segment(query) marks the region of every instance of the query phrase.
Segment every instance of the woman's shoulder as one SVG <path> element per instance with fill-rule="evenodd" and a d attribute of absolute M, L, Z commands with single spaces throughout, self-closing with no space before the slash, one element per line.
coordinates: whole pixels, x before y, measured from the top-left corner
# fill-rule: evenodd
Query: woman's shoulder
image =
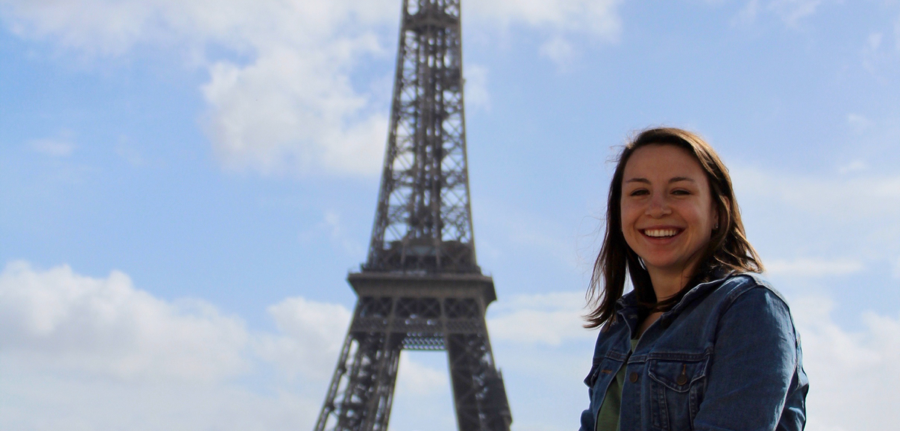
<path fill-rule="evenodd" d="M 721 321 L 743 322 L 757 328 L 769 324 L 785 329 L 792 328 L 794 325 L 787 299 L 761 274 L 745 272 L 729 275 L 716 292 L 716 308 Z M 789 329 L 792 333 L 794 329 Z"/>
<path fill-rule="evenodd" d="M 721 284 L 716 290 L 721 299 L 728 303 L 733 302 L 747 295 L 755 297 L 769 297 L 782 303 L 787 306 L 788 302 L 784 295 L 775 288 L 762 274 L 750 272 L 734 272 L 726 276 Z"/>

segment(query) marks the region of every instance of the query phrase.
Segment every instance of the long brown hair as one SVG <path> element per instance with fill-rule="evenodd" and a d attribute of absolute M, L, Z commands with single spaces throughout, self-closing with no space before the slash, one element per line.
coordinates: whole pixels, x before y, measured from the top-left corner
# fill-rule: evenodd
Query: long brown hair
<path fill-rule="evenodd" d="M 664 311 L 674 306 L 693 285 L 705 281 L 720 269 L 745 272 L 763 272 L 762 261 L 746 237 L 730 176 L 726 167 L 713 148 L 698 135 L 685 130 L 674 128 L 651 128 L 640 132 L 626 144 L 616 160 L 617 164 L 609 188 L 605 235 L 601 250 L 595 262 L 587 299 L 595 308 L 585 316 L 587 328 L 594 328 L 615 320 L 615 303 L 623 295 L 627 272 L 631 279 L 642 312 Z M 625 165 L 635 150 L 648 145 L 671 145 L 684 149 L 694 156 L 706 174 L 713 204 L 718 212 L 719 228 L 714 230 L 712 235 L 687 283 L 678 294 L 663 301 L 657 301 L 649 275 L 638 255 L 628 246 L 622 233 L 621 210 L 622 185 Z"/>

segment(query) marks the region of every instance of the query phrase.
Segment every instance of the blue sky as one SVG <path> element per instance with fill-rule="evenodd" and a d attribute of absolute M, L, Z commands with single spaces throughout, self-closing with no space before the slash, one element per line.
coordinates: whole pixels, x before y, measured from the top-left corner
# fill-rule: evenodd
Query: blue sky
<path fill-rule="evenodd" d="M 387 125 L 400 6 L 396 0 L 192 0 L 75 0 L 66 2 L 0 1 L 0 377 L 0 429 L 63 429 L 311 429 L 321 405 L 355 299 L 344 277 L 363 262 L 371 230 Z M 669 124 L 698 131 L 716 147 L 731 170 L 750 239 L 760 252 L 775 286 L 789 297 L 803 340 L 812 389 L 809 400 L 810 430 L 886 429 L 898 421 L 896 385 L 900 384 L 900 84 L 900 2 L 893 0 L 689 0 L 654 3 L 612 0 L 486 0 L 463 2 L 468 150 L 478 264 L 495 279 L 499 300 L 487 312 L 495 355 L 506 379 L 516 430 L 573 430 L 587 401 L 583 384 L 596 334 L 579 328 L 584 288 L 596 253 L 614 149 L 638 128 Z M 391 430 L 454 430 L 445 359 L 440 354 L 404 353 Z"/>

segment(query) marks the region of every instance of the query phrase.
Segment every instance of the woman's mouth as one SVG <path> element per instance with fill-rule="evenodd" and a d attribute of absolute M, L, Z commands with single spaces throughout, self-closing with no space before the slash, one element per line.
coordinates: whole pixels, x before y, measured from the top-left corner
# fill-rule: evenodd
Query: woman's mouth
<path fill-rule="evenodd" d="M 643 234 L 649 237 L 656 238 L 669 238 L 674 236 L 680 233 L 680 229 L 670 228 L 655 228 L 653 229 L 646 229 L 642 230 Z"/>

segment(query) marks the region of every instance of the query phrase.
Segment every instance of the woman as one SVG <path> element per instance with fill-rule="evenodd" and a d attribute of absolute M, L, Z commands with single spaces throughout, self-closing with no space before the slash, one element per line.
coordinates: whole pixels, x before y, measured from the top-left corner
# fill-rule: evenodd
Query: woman
<path fill-rule="evenodd" d="M 596 307 L 587 317 L 589 327 L 602 327 L 595 348 L 592 368 L 585 381 L 589 388 L 590 407 L 581 414 L 581 431 L 682 430 L 802 430 L 805 424 L 805 399 L 809 384 L 802 366 L 800 341 L 784 298 L 758 275 L 763 269 L 761 260 L 746 238 L 728 171 L 713 149 L 697 135 L 680 129 L 658 128 L 643 131 L 622 150 L 610 185 L 605 240 L 595 264 L 589 296 Z M 634 290 L 623 295 L 626 278 L 630 278 Z"/>

